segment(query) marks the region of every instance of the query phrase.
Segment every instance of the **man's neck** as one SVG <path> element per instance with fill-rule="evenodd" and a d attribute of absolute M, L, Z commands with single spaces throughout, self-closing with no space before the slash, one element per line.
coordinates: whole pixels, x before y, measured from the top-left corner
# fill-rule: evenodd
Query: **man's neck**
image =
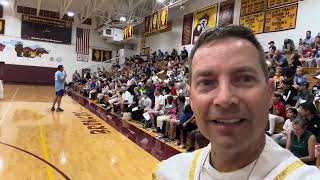
<path fill-rule="evenodd" d="M 243 148 L 236 151 L 233 150 L 235 149 L 230 148 L 226 149 L 214 147 L 211 149 L 210 160 L 210 164 L 216 169 L 221 172 L 229 172 L 238 170 L 248 165 L 254 161 L 258 159 L 264 148 L 266 139 L 264 133 L 259 139 L 257 143 L 252 143 L 248 146 Z"/>

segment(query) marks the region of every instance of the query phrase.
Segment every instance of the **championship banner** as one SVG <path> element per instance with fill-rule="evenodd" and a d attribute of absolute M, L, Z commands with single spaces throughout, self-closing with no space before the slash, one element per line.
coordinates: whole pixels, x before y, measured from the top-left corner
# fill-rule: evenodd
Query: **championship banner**
<path fill-rule="evenodd" d="M 240 25 L 241 25 L 250 29 L 256 34 L 261 33 L 263 33 L 264 28 L 265 12 L 260 12 L 262 13 L 258 13 L 245 16 L 241 17 L 240 18 Z"/>
<path fill-rule="evenodd" d="M 144 20 L 144 33 L 147 34 L 151 32 L 151 15 L 149 15 L 145 17 Z"/>
<path fill-rule="evenodd" d="M 109 51 L 97 49 L 92 49 L 92 61 L 97 62 L 103 62 L 108 60 L 112 58 L 112 51 Z"/>
<path fill-rule="evenodd" d="M 220 2 L 219 18 L 219 22 L 218 20 L 219 25 L 222 24 L 233 24 L 234 8 L 235 0 L 229 0 L 225 1 L 221 3 Z"/>
<path fill-rule="evenodd" d="M 152 14 L 152 21 L 151 32 L 155 32 L 158 31 L 158 12 L 156 12 Z"/>
<path fill-rule="evenodd" d="M 288 4 L 293 3 L 295 3 L 299 1 L 297 0 L 268 0 L 268 8 L 272 8 Z"/>
<path fill-rule="evenodd" d="M 24 15 L 22 15 L 21 36 L 22 39 L 35 40 L 41 41 L 58 43 L 65 44 L 71 44 L 72 30 L 72 26 L 71 22 L 64 21 L 55 19 L 51 19 L 40 17 Z"/>
<path fill-rule="evenodd" d="M 0 20 L 0 34 L 4 34 L 5 30 L 5 20 Z"/>
<path fill-rule="evenodd" d="M 265 11 L 265 10 L 267 7 L 267 0 L 241 0 L 241 3 L 240 16 L 244 16 L 246 15 L 255 13 Z"/>
<path fill-rule="evenodd" d="M 212 5 L 204 9 L 198 11 L 194 13 L 193 30 L 193 41 L 191 42 L 195 43 L 203 32 L 204 32 L 208 29 L 213 28 L 216 26 L 217 12 L 217 4 Z"/>
<path fill-rule="evenodd" d="M 168 7 L 165 7 L 159 10 L 159 14 L 158 17 L 159 15 L 159 20 L 158 25 L 159 23 L 159 28 L 157 29 L 161 30 L 166 28 L 167 27 L 168 13 Z"/>
<path fill-rule="evenodd" d="M 264 32 L 273 32 L 286 30 L 293 29 L 296 27 L 296 20 L 297 16 L 298 4 L 293 4 L 295 5 L 286 6 L 281 8 L 273 9 L 266 11 L 266 19 L 265 23 Z"/>
<path fill-rule="evenodd" d="M 193 13 L 189 13 L 191 14 L 184 15 L 183 22 L 182 40 L 182 45 L 187 45 L 191 44 L 192 36 L 192 31 L 193 17 Z"/>
<path fill-rule="evenodd" d="M 130 25 L 124 28 L 124 40 L 128 40 L 132 38 L 133 36 L 133 27 L 134 26 Z"/>

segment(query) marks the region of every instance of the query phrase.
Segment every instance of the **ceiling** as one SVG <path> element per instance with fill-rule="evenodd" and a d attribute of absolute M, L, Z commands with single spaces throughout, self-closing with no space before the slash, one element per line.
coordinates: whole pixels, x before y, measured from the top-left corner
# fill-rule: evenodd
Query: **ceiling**
<path fill-rule="evenodd" d="M 152 12 L 163 7 L 165 5 L 169 5 L 169 8 L 177 6 L 187 2 L 189 0 L 163 0 L 163 3 L 161 3 L 156 0 L 14 0 L 16 5 L 37 8 L 38 12 L 41 9 L 52 11 L 59 12 L 61 17 L 69 11 L 74 12 L 76 17 L 78 17 L 82 22 L 89 18 L 93 19 L 96 23 L 97 27 L 105 25 L 108 26 L 118 27 L 122 27 L 129 23 L 135 25 L 139 24 L 143 22 L 143 17 Z M 120 22 L 119 20 L 121 16 L 126 17 L 127 21 L 125 22 Z"/>

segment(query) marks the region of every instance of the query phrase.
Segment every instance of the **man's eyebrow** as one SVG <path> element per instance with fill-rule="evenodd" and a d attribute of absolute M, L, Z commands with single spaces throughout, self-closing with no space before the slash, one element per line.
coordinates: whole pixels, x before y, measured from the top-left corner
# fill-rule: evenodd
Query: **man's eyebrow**
<path fill-rule="evenodd" d="M 196 71 L 194 76 L 197 77 L 206 77 L 215 75 L 215 72 L 212 70 L 198 70 Z"/>
<path fill-rule="evenodd" d="M 257 69 L 250 66 L 243 66 L 242 67 L 234 68 L 236 69 L 232 70 L 232 73 L 245 73 L 246 72 L 258 74 L 258 73 Z"/>

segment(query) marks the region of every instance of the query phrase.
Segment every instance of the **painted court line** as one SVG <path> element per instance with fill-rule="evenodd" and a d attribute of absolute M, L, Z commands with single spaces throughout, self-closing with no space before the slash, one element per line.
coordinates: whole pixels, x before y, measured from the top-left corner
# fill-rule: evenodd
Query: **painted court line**
<path fill-rule="evenodd" d="M 48 151 L 47 148 L 45 136 L 43 132 L 43 127 L 39 124 L 38 123 L 39 128 L 39 132 L 41 140 L 42 150 L 43 150 L 44 158 L 47 161 L 49 161 Z M 53 180 L 53 178 L 52 171 L 49 165 L 46 165 L 47 172 L 48 178 L 48 180 Z"/>

